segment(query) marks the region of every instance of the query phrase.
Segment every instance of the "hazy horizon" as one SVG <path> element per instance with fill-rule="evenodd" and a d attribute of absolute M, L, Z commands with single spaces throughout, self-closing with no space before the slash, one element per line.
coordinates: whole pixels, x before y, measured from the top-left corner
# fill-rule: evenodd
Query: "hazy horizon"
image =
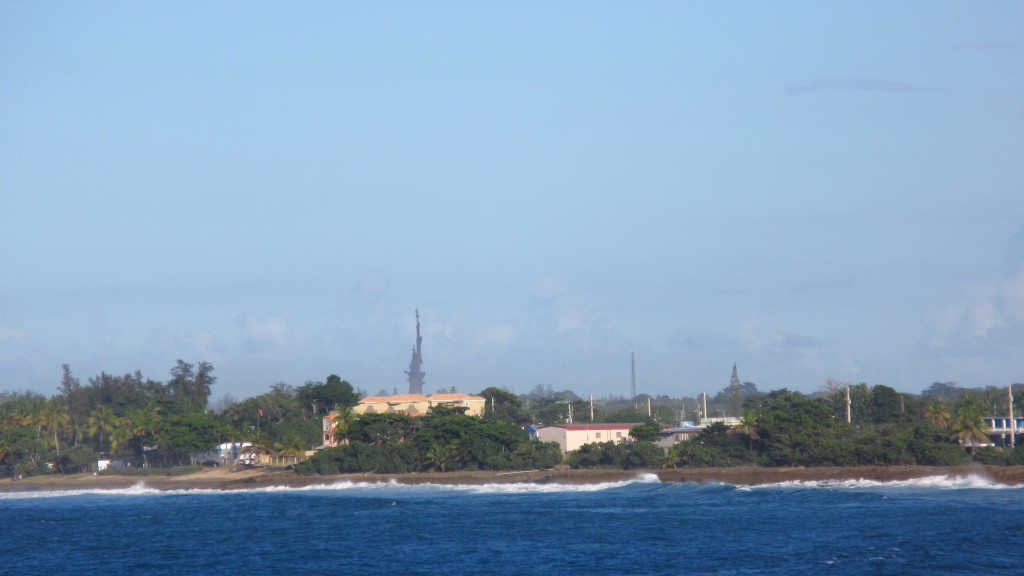
<path fill-rule="evenodd" d="M 0 18 L 0 389 L 56 393 L 65 362 L 83 382 L 102 371 L 166 380 L 176 360 L 211 362 L 218 380 L 212 395 L 257 396 L 279 381 L 296 386 L 334 374 L 371 393 L 381 389 L 404 391 L 418 308 L 422 321 L 425 391 L 503 387 L 522 395 L 539 384 L 597 396 L 630 394 L 630 350 L 637 350 L 637 392 L 678 397 L 717 392 L 729 384 L 733 363 L 758 388 L 816 392 L 829 378 L 919 392 L 934 382 L 957 382 L 965 388 L 1024 382 L 1024 54 L 1024 4 L 914 2 L 891 5 L 620 3 L 430 4 L 102 3 L 4 3 Z"/>

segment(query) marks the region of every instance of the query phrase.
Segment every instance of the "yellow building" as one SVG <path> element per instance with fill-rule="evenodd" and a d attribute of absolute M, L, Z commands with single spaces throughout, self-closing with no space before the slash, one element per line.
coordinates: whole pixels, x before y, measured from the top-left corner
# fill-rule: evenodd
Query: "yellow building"
<path fill-rule="evenodd" d="M 408 394 L 389 396 L 377 396 L 364 398 L 352 409 L 353 415 L 368 414 L 401 414 L 415 417 L 425 415 L 433 407 L 442 406 L 467 407 L 466 415 L 483 416 L 486 400 L 482 397 L 456 393 L 454 394 L 438 394 L 427 396 L 416 394 Z M 334 446 L 338 444 L 333 432 L 333 420 L 337 415 L 337 411 L 333 411 L 323 418 L 323 437 L 325 446 Z"/>

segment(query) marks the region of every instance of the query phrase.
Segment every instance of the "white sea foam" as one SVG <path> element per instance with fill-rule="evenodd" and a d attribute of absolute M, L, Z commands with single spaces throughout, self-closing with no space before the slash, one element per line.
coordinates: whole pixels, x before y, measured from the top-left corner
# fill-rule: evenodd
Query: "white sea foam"
<path fill-rule="evenodd" d="M 141 481 L 130 487 L 126 488 L 108 489 L 98 488 L 63 490 L 11 492 L 0 492 L 0 500 L 64 497 L 90 495 L 133 496 L 166 493 L 149 487 Z"/>
<path fill-rule="evenodd" d="M 836 488 L 859 489 L 894 488 L 958 489 L 1020 489 L 1024 486 L 1003 484 L 975 474 L 971 474 L 964 476 L 958 476 L 938 475 L 905 480 L 883 481 L 864 479 L 838 480 L 791 481 L 769 484 L 736 486 L 742 489 L 815 488 Z"/>
<path fill-rule="evenodd" d="M 91 489 L 48 491 L 0 492 L 0 500 L 9 499 L 47 498 L 92 495 L 118 496 L 165 495 L 203 495 L 261 493 L 349 492 L 365 494 L 388 491 L 411 494 L 416 492 L 482 494 L 578 493 L 594 492 L 625 487 L 634 484 L 658 484 L 661 480 L 654 474 L 647 473 L 625 481 L 597 483 L 532 483 L 528 482 L 473 484 L 436 484 L 432 483 L 410 484 L 401 484 L 393 479 L 384 482 L 347 480 L 303 486 L 273 486 L 237 489 L 187 489 L 161 490 L 148 487 L 141 481 L 130 488 L 114 489 Z"/>
<path fill-rule="evenodd" d="M 393 480 L 384 483 L 343 481 L 330 484 L 312 485 L 300 488 L 277 487 L 261 488 L 254 491 L 334 490 L 374 490 L 385 489 L 409 491 L 453 491 L 466 493 L 493 494 L 538 493 L 595 492 L 622 487 L 637 483 L 660 483 L 660 479 L 654 474 L 642 474 L 631 480 L 614 482 L 573 484 L 567 483 L 533 483 L 529 482 L 470 484 L 436 484 L 432 483 L 410 484 L 400 484 Z"/>

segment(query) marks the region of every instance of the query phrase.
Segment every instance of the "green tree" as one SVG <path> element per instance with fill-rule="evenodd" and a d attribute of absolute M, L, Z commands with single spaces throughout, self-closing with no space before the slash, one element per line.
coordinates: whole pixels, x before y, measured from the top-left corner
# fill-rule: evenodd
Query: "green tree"
<path fill-rule="evenodd" d="M 422 420 L 420 428 L 413 437 L 412 442 L 424 455 L 435 446 L 457 446 L 459 458 L 449 464 L 449 470 L 453 466 L 473 468 L 494 469 L 507 469 L 511 467 L 511 455 L 519 445 L 529 441 L 529 435 L 519 427 L 497 420 L 489 420 L 466 415 L 463 407 L 436 407 Z"/>
<path fill-rule="evenodd" d="M 956 440 L 961 446 L 965 445 L 969 446 L 971 456 L 974 457 L 975 453 L 975 448 L 977 444 L 983 444 L 988 442 L 990 431 L 984 423 L 983 418 L 978 410 L 972 406 L 968 405 L 959 411 L 952 424 L 950 440 Z"/>
<path fill-rule="evenodd" d="M 734 362 L 730 384 L 725 391 L 728 399 L 728 404 L 730 412 L 733 416 L 738 416 L 741 414 L 743 398 L 743 387 L 738 376 L 737 366 Z"/>
<path fill-rule="evenodd" d="M 660 425 L 652 423 L 645 423 L 632 427 L 629 431 L 628 435 L 638 442 L 653 442 L 658 436 L 662 429 Z"/>
<path fill-rule="evenodd" d="M 123 419 L 118 418 L 115 422 L 114 426 L 110 434 L 110 450 L 111 454 L 116 453 L 121 446 L 131 441 L 133 437 L 131 423 Z"/>
<path fill-rule="evenodd" d="M 433 470 L 443 472 L 448 471 L 458 466 L 461 450 L 458 441 L 452 441 L 444 444 L 439 443 L 431 445 L 425 453 L 425 461 Z"/>
<path fill-rule="evenodd" d="M 484 412 L 484 418 L 498 420 L 517 426 L 529 424 L 532 419 L 522 405 L 521 401 L 517 395 L 497 387 L 490 387 L 477 394 L 487 400 Z"/>
<path fill-rule="evenodd" d="M 176 400 L 183 406 L 189 407 L 187 411 L 202 411 L 207 407 L 212 385 L 216 382 L 216 378 L 212 374 L 214 368 L 209 362 L 199 362 L 196 367 L 179 359 L 175 367 L 171 369 L 172 378 L 167 385 L 167 389 L 172 399 Z"/>
<path fill-rule="evenodd" d="M 337 409 L 337 413 L 332 420 L 332 432 L 340 443 L 347 444 L 349 440 L 348 437 L 350 428 L 355 417 L 351 407 L 346 405 L 340 405 Z"/>
<path fill-rule="evenodd" d="M 770 465 L 799 466 L 817 466 L 834 464 L 836 433 L 836 423 L 832 407 L 824 400 L 806 397 L 799 393 L 781 389 L 770 393 L 765 399 L 765 406 L 758 411 L 765 457 Z"/>
<path fill-rule="evenodd" d="M 275 443 L 275 452 L 282 458 L 292 458 L 294 464 L 305 455 L 305 447 L 302 439 L 296 434 L 292 433 L 284 437 L 281 442 Z"/>
<path fill-rule="evenodd" d="M 70 421 L 70 417 L 67 406 L 61 403 L 57 399 L 52 399 L 44 404 L 43 408 L 39 416 L 42 426 L 52 433 L 57 456 L 60 456 L 60 433 L 65 430 Z"/>
<path fill-rule="evenodd" d="M 655 469 L 660 468 L 665 459 L 665 452 L 661 447 L 654 443 L 649 441 L 639 441 L 628 444 L 623 464 L 623 469 Z"/>
<path fill-rule="evenodd" d="M 111 409 L 105 405 L 101 405 L 91 412 L 87 420 L 88 432 L 90 436 L 99 436 L 99 441 L 100 451 L 104 446 L 103 433 L 112 431 L 117 420 L 117 417 Z"/>
<path fill-rule="evenodd" d="M 582 445 L 576 450 L 570 451 L 566 458 L 571 468 L 612 468 L 621 469 L 626 456 L 626 444 L 607 441 L 599 443 L 595 442 Z"/>
<path fill-rule="evenodd" d="M 83 406 L 84 402 L 84 394 L 79 380 L 73 376 L 69 365 L 63 363 L 62 368 L 62 378 L 59 390 L 58 397 L 68 408 L 68 413 L 73 417 L 84 415 Z"/>
<path fill-rule="evenodd" d="M 160 447 L 173 459 L 180 463 L 187 461 L 194 465 L 194 457 L 196 453 L 207 451 L 217 445 L 217 423 L 212 415 L 202 412 L 174 415 L 166 420 L 160 433 L 161 437 Z"/>
<path fill-rule="evenodd" d="M 876 385 L 871 389 L 870 412 L 872 422 L 879 424 L 898 421 L 903 417 L 903 400 L 901 395 L 893 388 L 881 385 Z"/>
<path fill-rule="evenodd" d="M 942 428 L 948 427 L 951 421 L 951 416 L 948 408 L 942 400 L 934 400 L 929 406 L 928 410 L 924 415 L 927 420 L 937 427 Z"/>
<path fill-rule="evenodd" d="M 378 444 L 382 445 L 401 442 L 413 433 L 416 424 L 412 418 L 404 414 L 384 414 L 362 414 L 349 424 L 348 439 L 354 443 Z"/>
<path fill-rule="evenodd" d="M 723 467 L 744 464 L 751 462 L 753 457 L 736 436 L 730 433 L 729 427 L 721 423 L 715 423 L 706 427 L 693 439 L 676 444 L 671 450 L 667 461 L 669 465 L 678 466 L 705 467 Z"/>
<path fill-rule="evenodd" d="M 55 459 L 55 464 L 59 471 L 63 473 L 70 473 L 83 472 L 89 470 L 98 458 L 97 453 L 91 448 L 87 446 L 74 446 L 65 451 L 64 455 L 60 456 Z"/>
<path fill-rule="evenodd" d="M 617 410 L 600 413 L 595 417 L 595 422 L 614 423 L 653 423 L 646 413 L 646 409 L 643 411 L 633 407 L 626 407 Z M 577 420 L 582 420 L 582 418 L 577 418 Z"/>
<path fill-rule="evenodd" d="M 310 407 L 310 413 L 314 416 L 322 416 L 334 409 L 355 406 L 359 400 L 359 394 L 355 392 L 350 383 L 333 374 L 328 376 L 325 383 L 308 381 L 297 389 L 295 395 L 304 405 Z"/>
<path fill-rule="evenodd" d="M 746 439 L 748 443 L 748 451 L 753 452 L 753 442 L 761 439 L 759 433 L 760 429 L 760 425 L 757 412 L 752 410 L 745 410 L 738 424 L 731 428 L 728 433 L 732 435 L 742 437 Z"/>
<path fill-rule="evenodd" d="M 546 398 L 537 402 L 531 409 L 533 415 L 532 420 L 535 422 L 563 424 L 567 422 L 570 409 L 570 401 L 557 401 Z"/>

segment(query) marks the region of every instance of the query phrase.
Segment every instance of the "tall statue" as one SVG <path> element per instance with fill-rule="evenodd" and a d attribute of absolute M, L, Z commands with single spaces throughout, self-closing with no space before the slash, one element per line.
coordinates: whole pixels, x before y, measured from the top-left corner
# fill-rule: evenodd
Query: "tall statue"
<path fill-rule="evenodd" d="M 409 370 L 405 372 L 408 376 L 409 388 L 409 394 L 422 394 L 425 374 L 421 369 L 422 363 L 422 358 L 421 349 L 422 339 L 420 333 L 420 326 L 418 308 L 416 311 L 416 342 L 415 346 L 412 350 L 412 356 L 409 367 Z"/>

